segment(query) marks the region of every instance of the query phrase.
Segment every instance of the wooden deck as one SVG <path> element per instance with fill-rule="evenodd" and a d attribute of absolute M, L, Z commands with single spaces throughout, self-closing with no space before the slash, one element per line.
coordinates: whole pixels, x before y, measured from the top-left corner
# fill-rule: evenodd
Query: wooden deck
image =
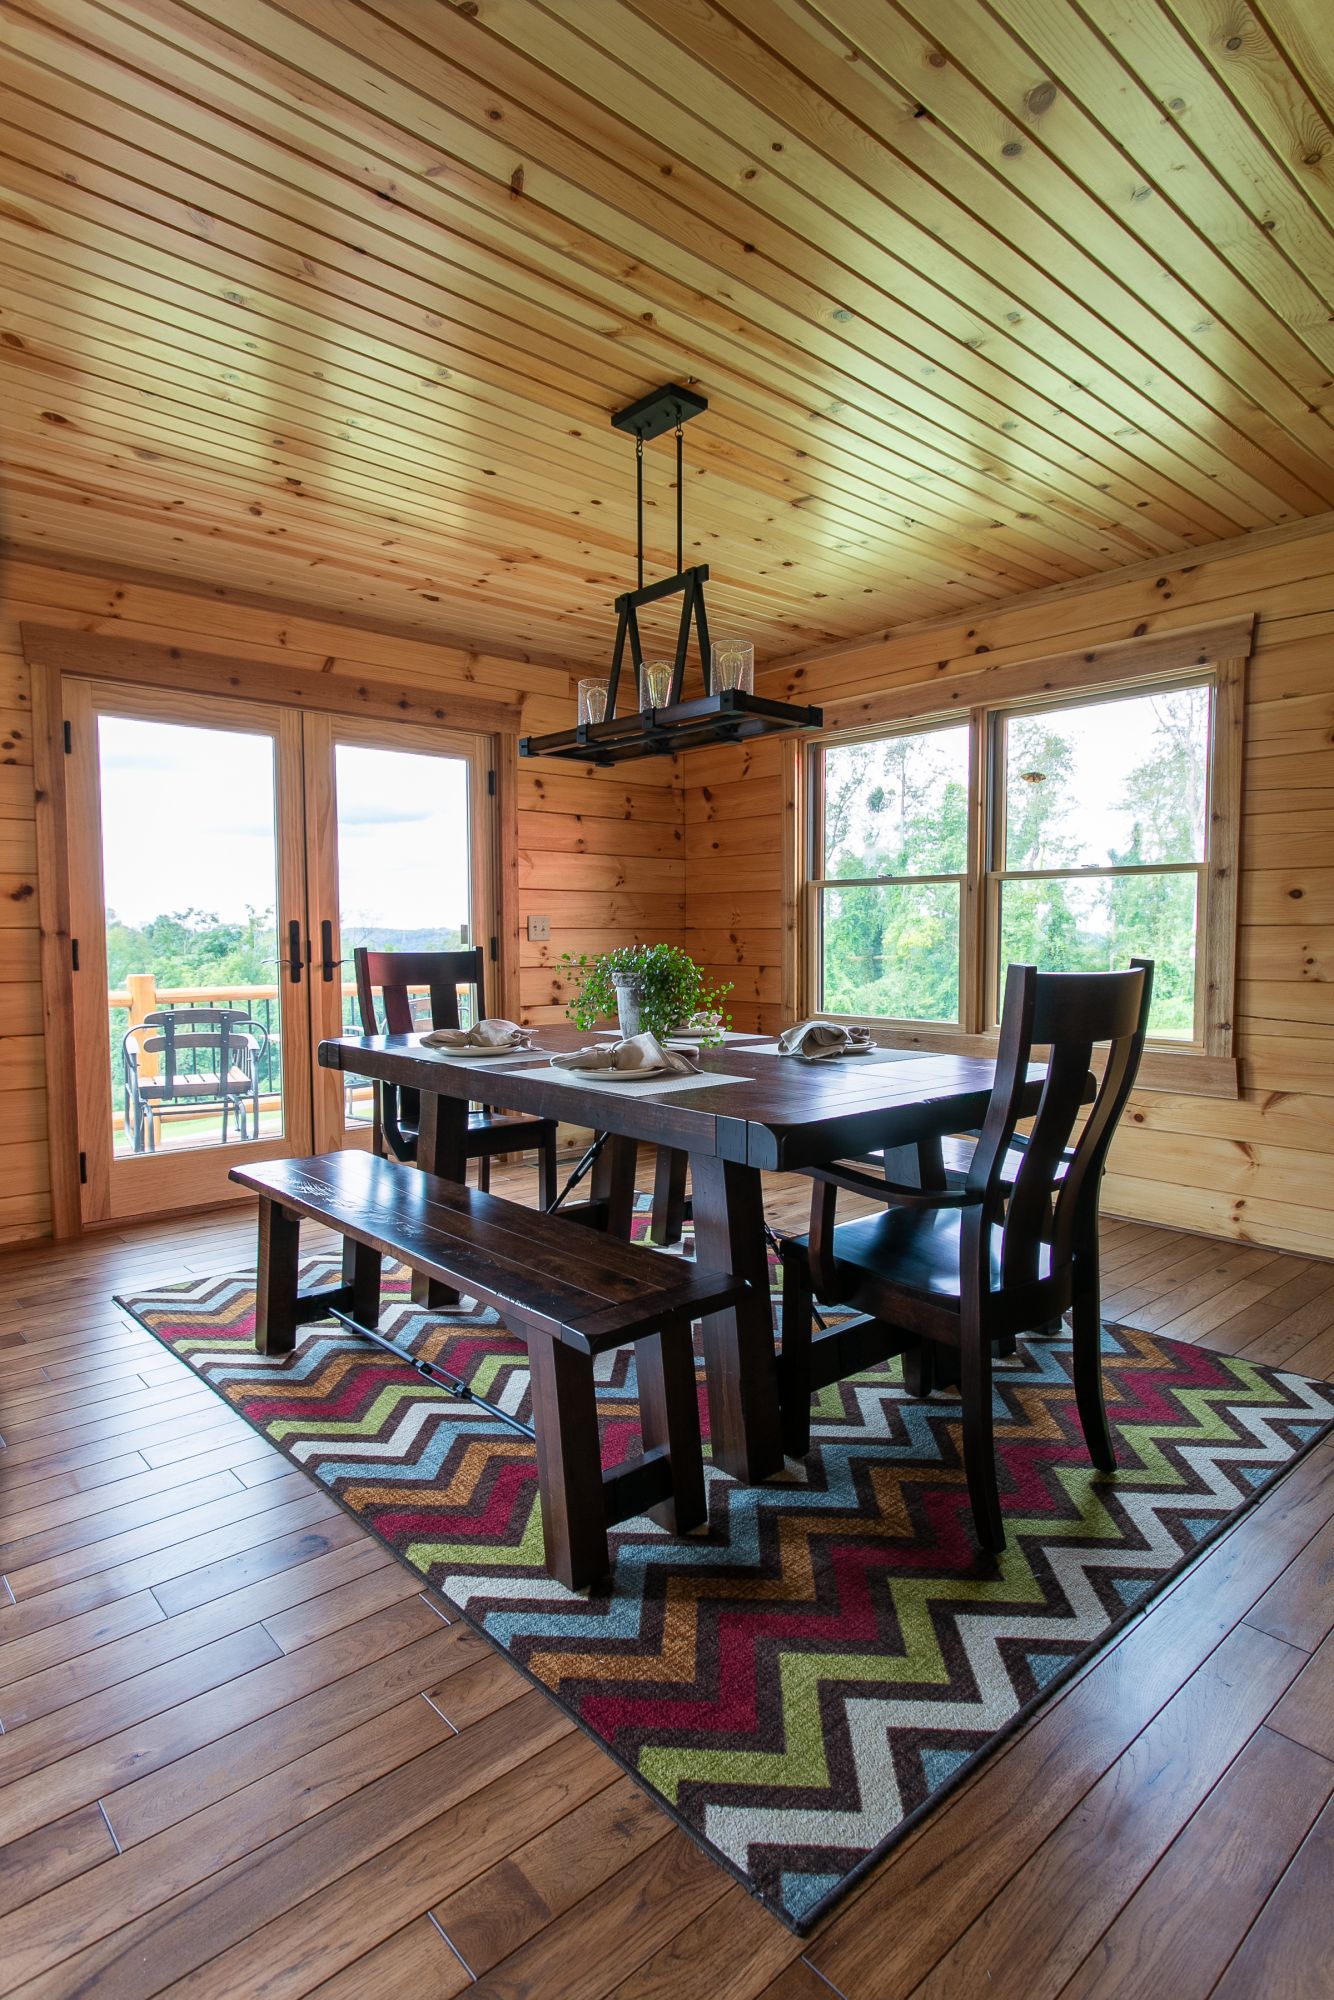
<path fill-rule="evenodd" d="M 253 1253 L 251 1215 L 236 1210 L 9 1256 L 0 1263 L 0 1537 L 0 1992 L 48 1995 L 369 1996 L 384 1994 L 698 2000 L 946 2000 L 946 1996 L 1307 2000 L 1331 1991 L 1334 1925 L 1334 1442 L 1326 1441 L 885 1863 L 812 1939 L 797 1941 L 700 1852 L 559 1710 L 462 1624 L 449 1624 L 396 1560 L 109 1302 L 112 1290 L 246 1263 Z M 1334 1265 L 1115 1222 L 1105 1228 L 1107 1315 L 1318 1375 L 1334 1373 Z M 804 1192 L 773 1182 L 771 1214 L 793 1220 Z"/>

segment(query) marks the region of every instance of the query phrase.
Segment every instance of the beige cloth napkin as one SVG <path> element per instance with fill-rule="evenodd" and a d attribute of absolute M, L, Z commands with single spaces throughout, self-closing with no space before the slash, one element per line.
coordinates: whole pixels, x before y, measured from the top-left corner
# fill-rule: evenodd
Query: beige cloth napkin
<path fill-rule="evenodd" d="M 484 1048 L 497 1049 L 523 1049 L 531 1046 L 531 1032 L 504 1018 L 486 1018 L 467 1029 L 448 1028 L 432 1031 L 422 1037 L 422 1046 L 450 1049 Z"/>
<path fill-rule="evenodd" d="M 613 1071 L 639 1074 L 646 1077 L 657 1074 L 697 1074 L 699 1064 L 689 1055 L 663 1047 L 651 1033 L 644 1032 L 635 1037 L 552 1056 L 553 1066 L 582 1071 Z"/>
<path fill-rule="evenodd" d="M 849 1028 L 837 1023 L 817 1019 L 804 1022 L 782 1032 L 777 1039 L 780 1055 L 798 1057 L 808 1062 L 838 1059 L 846 1055 L 865 1053 L 874 1047 L 869 1030 L 859 1027 Z"/>

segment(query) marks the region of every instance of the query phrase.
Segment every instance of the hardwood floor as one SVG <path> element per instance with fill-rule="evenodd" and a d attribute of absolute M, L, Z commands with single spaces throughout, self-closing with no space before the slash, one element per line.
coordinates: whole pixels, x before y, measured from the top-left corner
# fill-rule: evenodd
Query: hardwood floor
<path fill-rule="evenodd" d="M 1027 2000 L 1308 1998 L 1334 1991 L 1334 1441 L 1326 1440 L 880 1867 L 810 1940 L 793 1939 L 501 1656 L 422 1592 L 409 1572 L 109 1302 L 113 1290 L 251 1260 L 253 1216 L 235 1209 L 4 1257 L 0 1341 L 0 1992 L 60 1996 L 387 1994 L 694 2000 L 925 2000 L 976 1992 Z M 1104 1227 L 1108 1316 L 1318 1375 L 1334 1375 L 1334 1265 L 1117 1221 Z M 779 1226 L 799 1219 L 805 1185 L 773 1181 L 769 1208 Z"/>

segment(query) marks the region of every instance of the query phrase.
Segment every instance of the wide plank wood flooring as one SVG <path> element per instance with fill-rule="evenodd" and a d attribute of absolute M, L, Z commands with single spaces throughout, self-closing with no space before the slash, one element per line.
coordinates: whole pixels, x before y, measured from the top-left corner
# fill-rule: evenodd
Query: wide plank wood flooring
<path fill-rule="evenodd" d="M 237 1209 L 22 1251 L 0 1263 L 0 1994 L 122 1996 L 490 1996 L 633 2000 L 943 2000 L 958 1995 L 1060 2000 L 1311 2000 L 1334 1987 L 1334 1441 L 1326 1441 L 886 1861 L 814 1937 L 797 1941 L 702 1853 L 590 1740 L 325 1496 L 110 1303 L 113 1290 L 245 1264 L 253 1256 L 253 1215 Z M 1122 1222 L 1105 1224 L 1104 1302 L 1109 1317 L 1319 1375 L 1334 1375 L 1334 1265 Z M 806 1188 L 774 1179 L 768 1205 L 779 1226 L 798 1222 Z"/>

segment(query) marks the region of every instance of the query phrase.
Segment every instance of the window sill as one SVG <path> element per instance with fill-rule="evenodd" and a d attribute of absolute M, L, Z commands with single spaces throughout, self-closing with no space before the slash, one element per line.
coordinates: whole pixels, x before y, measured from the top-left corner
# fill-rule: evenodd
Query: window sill
<path fill-rule="evenodd" d="M 1237 1057 L 1213 1055 L 1196 1048 L 1175 1048 L 1165 1044 L 1150 1045 L 1145 1050 L 1136 1084 L 1136 1090 L 1236 1100 L 1240 1095 L 1239 1069 Z M 869 1028 L 876 1040 L 889 1047 L 920 1048 L 923 1052 L 996 1056 L 997 1034 L 973 1034 L 944 1025 L 891 1024 L 877 1018 L 830 1015 L 825 1017 Z"/>

